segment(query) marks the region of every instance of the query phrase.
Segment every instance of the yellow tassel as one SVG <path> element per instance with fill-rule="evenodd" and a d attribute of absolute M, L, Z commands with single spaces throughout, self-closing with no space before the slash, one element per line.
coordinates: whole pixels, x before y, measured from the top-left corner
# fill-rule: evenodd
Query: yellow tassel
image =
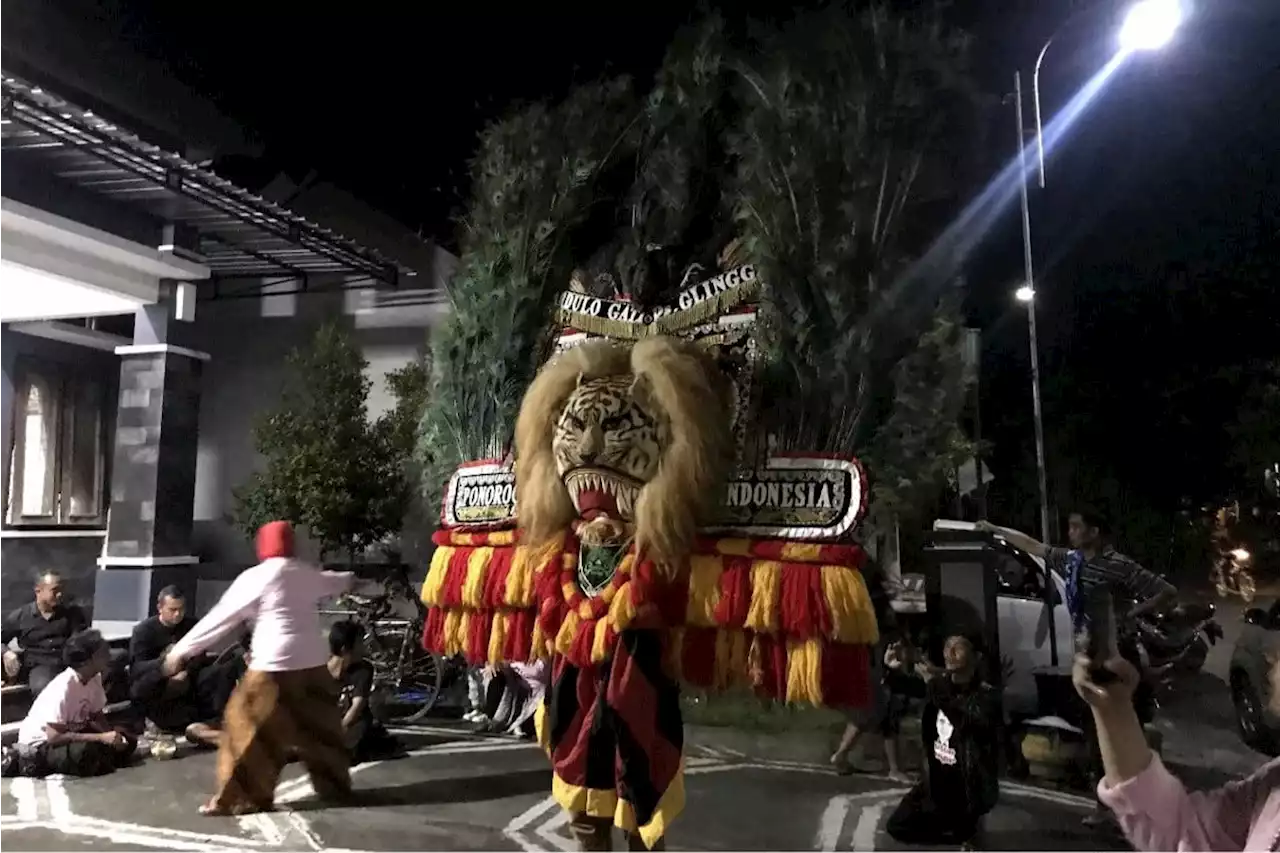
<path fill-rule="evenodd" d="M 487 655 L 488 663 L 497 665 L 503 661 L 503 656 L 502 652 L 509 621 L 512 617 L 510 613 L 498 612 L 493 615 Z"/>
<path fill-rule="evenodd" d="M 487 542 L 488 546 L 497 547 L 509 546 L 515 543 L 516 532 L 513 530 L 495 531 L 489 533 L 487 537 Z"/>
<path fill-rule="evenodd" d="M 751 572 L 751 600 L 746 620 L 745 627 L 759 633 L 772 634 L 777 632 L 779 619 L 781 566 L 780 562 L 759 560 L 752 563 Z"/>
<path fill-rule="evenodd" d="M 696 555 L 689 558 L 690 568 L 689 587 L 686 617 L 687 624 L 704 627 L 716 627 L 716 609 L 720 599 L 720 579 L 724 569 L 722 558 L 715 556 Z"/>
<path fill-rule="evenodd" d="M 865 582 L 857 570 L 840 565 L 825 565 L 820 568 L 823 592 L 832 621 L 832 638 L 840 642 L 873 645 L 878 642 L 878 626 Z"/>
<path fill-rule="evenodd" d="M 482 600 L 486 571 L 493 552 L 493 548 L 481 547 L 473 550 L 468 559 L 466 574 L 461 592 L 463 603 L 466 607 L 478 609 L 484 605 Z"/>
<path fill-rule="evenodd" d="M 740 683 L 748 668 L 747 659 L 747 644 L 744 632 L 736 629 L 721 629 L 716 634 L 716 647 L 715 670 L 713 685 L 718 690 L 728 689 Z"/>
<path fill-rule="evenodd" d="M 610 651 L 609 645 L 607 642 L 607 633 L 610 627 L 607 620 L 602 619 L 595 622 L 593 641 L 591 655 L 592 662 L 597 663 L 602 662 L 608 655 Z"/>
<path fill-rule="evenodd" d="M 750 556 L 753 540 L 747 539 L 721 539 L 716 541 L 716 550 L 718 554 L 726 556 Z"/>
<path fill-rule="evenodd" d="M 786 699 L 787 703 L 806 703 L 818 706 L 822 705 L 821 674 L 821 640 L 813 638 L 803 641 L 788 641 L 788 662 Z"/>
<path fill-rule="evenodd" d="M 627 581 L 619 587 L 610 604 L 608 619 L 615 632 L 619 633 L 627 628 L 635 617 L 635 607 L 632 598 L 632 592 L 631 581 Z"/>
<path fill-rule="evenodd" d="M 447 546 L 441 546 L 436 549 L 433 555 L 427 576 L 424 581 L 421 595 L 423 602 L 429 606 L 435 606 L 440 604 L 441 595 L 449 564 L 455 549 Z"/>
<path fill-rule="evenodd" d="M 530 548 L 518 546 L 514 550 L 511 566 L 507 576 L 504 591 L 504 602 L 507 606 L 520 608 L 529 606 L 532 572 L 529 566 Z"/>
<path fill-rule="evenodd" d="M 444 653 L 448 657 L 457 654 L 462 650 L 460 639 L 460 626 L 465 611 L 458 609 L 446 611 L 443 631 Z"/>
<path fill-rule="evenodd" d="M 684 628 L 673 628 L 668 631 L 668 643 L 665 662 L 669 676 L 674 680 L 679 681 L 682 677 L 682 657 L 684 634 Z"/>
<path fill-rule="evenodd" d="M 535 616 L 535 620 L 531 643 L 531 658 L 535 660 L 550 658 L 551 651 L 548 647 L 549 641 L 543 630 L 540 621 Z"/>
<path fill-rule="evenodd" d="M 458 611 L 460 614 L 457 624 L 457 634 L 455 642 L 455 654 L 466 654 L 468 647 L 468 642 L 470 627 L 470 621 L 472 617 L 472 611 L 463 609 Z"/>
<path fill-rule="evenodd" d="M 576 611 L 569 611 L 565 616 L 555 640 L 556 651 L 561 654 L 567 654 L 571 649 L 581 621 Z"/>
<path fill-rule="evenodd" d="M 817 561 L 823 548 L 822 544 L 791 542 L 784 545 L 781 554 L 783 560 L 788 561 L 812 563 Z"/>

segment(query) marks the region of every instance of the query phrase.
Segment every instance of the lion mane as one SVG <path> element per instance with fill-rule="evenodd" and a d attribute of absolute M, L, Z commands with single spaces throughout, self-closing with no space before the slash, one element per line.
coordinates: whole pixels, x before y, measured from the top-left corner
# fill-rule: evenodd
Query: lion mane
<path fill-rule="evenodd" d="M 699 347 L 682 340 L 662 336 L 643 339 L 631 346 L 607 341 L 589 341 L 560 354 L 543 367 L 523 397 L 515 428 L 515 468 L 518 523 L 527 544 L 537 547 L 559 536 L 578 516 L 557 469 L 552 447 L 555 426 L 573 392 L 582 381 L 615 376 L 632 375 L 632 391 L 638 404 L 664 424 L 665 444 L 656 474 L 641 490 L 634 513 L 636 548 L 669 576 L 680 569 L 695 540 L 699 524 L 718 497 L 731 457 L 731 404 L 726 376 Z"/>

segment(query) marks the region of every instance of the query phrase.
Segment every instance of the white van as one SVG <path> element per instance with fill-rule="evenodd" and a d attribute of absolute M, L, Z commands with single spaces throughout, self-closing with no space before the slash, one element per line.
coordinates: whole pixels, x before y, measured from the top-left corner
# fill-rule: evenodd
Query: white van
<path fill-rule="evenodd" d="M 1012 671 L 1006 682 L 1004 694 L 1006 713 L 1012 717 L 1035 715 L 1037 707 L 1037 693 L 1033 670 L 1051 667 L 1048 608 L 1045 601 L 1046 571 L 1044 561 L 1014 547 L 999 537 L 994 537 L 999 588 L 997 600 L 998 633 L 1001 654 L 1011 665 Z M 1065 580 L 1055 572 L 1048 572 L 1048 581 L 1054 589 L 1053 625 L 1055 625 L 1059 668 L 1069 669 L 1074 652 L 1072 621 L 1065 605 Z M 976 526 L 968 521 L 936 520 L 933 527 L 934 531 L 976 531 Z"/>

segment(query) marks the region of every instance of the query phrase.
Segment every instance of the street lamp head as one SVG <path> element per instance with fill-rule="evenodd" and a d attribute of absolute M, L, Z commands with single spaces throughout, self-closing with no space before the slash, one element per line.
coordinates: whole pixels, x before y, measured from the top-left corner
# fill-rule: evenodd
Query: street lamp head
<path fill-rule="evenodd" d="M 1122 51 L 1155 50 L 1163 47 L 1172 39 L 1183 19 L 1182 0 L 1139 0 L 1127 12 L 1119 33 L 1119 43 Z"/>
<path fill-rule="evenodd" d="M 1034 299 L 1035 293 L 1034 288 L 1024 285 L 1015 290 L 1015 298 L 1020 302 L 1029 303 Z"/>

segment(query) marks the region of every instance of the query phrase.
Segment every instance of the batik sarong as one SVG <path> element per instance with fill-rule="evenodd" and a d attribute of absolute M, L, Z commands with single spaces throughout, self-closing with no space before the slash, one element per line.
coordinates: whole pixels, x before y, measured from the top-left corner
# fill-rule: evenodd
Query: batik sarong
<path fill-rule="evenodd" d="M 217 765 L 218 792 L 211 806 L 222 812 L 243 813 L 271 809 L 276 786 L 283 767 L 296 755 L 306 767 L 316 793 L 323 799 L 339 799 L 350 793 L 349 754 L 345 745 L 338 703 L 338 684 L 324 666 L 303 670 L 276 672 L 248 670 L 235 689 L 226 707 Z"/>

